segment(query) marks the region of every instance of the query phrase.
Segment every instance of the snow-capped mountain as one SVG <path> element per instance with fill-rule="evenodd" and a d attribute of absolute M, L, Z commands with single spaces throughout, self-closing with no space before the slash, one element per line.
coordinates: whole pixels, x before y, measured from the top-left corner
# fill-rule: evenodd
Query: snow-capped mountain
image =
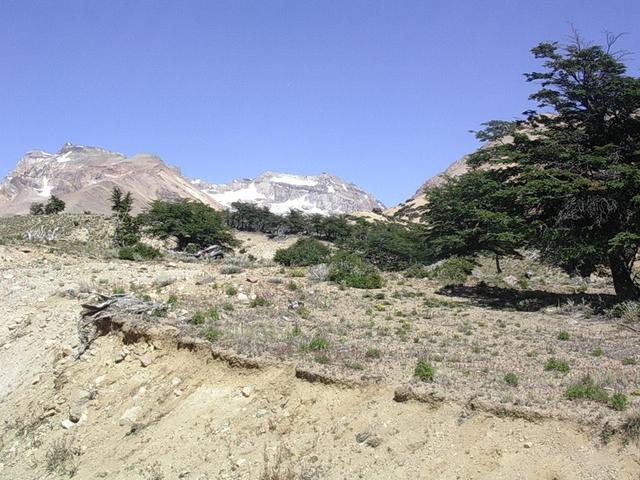
<path fill-rule="evenodd" d="M 134 211 L 141 211 L 151 200 L 183 198 L 200 201 L 218 209 L 228 207 L 235 201 L 246 201 L 269 207 L 273 212 L 286 213 L 291 209 L 323 214 L 348 213 L 384 208 L 380 202 L 354 185 L 331 175 L 301 176 L 267 172 L 252 180 L 237 180 L 225 185 L 218 185 L 200 180 L 189 180 L 181 174 L 180 170 L 165 163 L 157 155 L 139 154 L 129 157 L 119 153 L 95 147 L 66 144 L 56 153 L 31 151 L 24 155 L 15 168 L 0 184 L 0 215 L 22 214 L 27 213 L 32 202 L 44 202 L 53 194 L 65 200 L 67 212 L 78 212 L 110 213 L 112 187 L 118 186 L 124 191 L 130 191 L 134 197 Z"/>
<path fill-rule="evenodd" d="M 182 176 L 179 170 L 166 164 L 156 155 L 140 154 L 130 157 L 100 148 L 66 144 L 56 154 L 42 151 L 29 151 L 18 163 L 15 168 L 0 184 L 0 215 L 27 213 L 32 202 L 44 202 L 52 193 L 66 201 L 66 211 L 71 212 L 91 211 L 97 213 L 110 213 L 110 198 L 113 187 L 118 186 L 124 191 L 130 191 L 134 197 L 134 211 L 140 211 L 151 201 L 157 199 L 184 198 L 202 201 L 214 207 L 221 208 L 213 199 L 196 188 Z"/>
<path fill-rule="evenodd" d="M 271 172 L 266 172 L 253 179 L 247 179 L 235 180 L 227 184 L 212 184 L 199 179 L 191 180 L 192 185 L 200 189 L 217 202 L 229 208 L 234 201 L 249 202 L 268 207 L 273 213 L 284 214 L 293 208 L 310 214 L 317 213 L 324 215 L 370 211 L 385 207 L 372 196 L 355 185 L 332 175 L 325 173 L 319 175 L 305 176 Z"/>

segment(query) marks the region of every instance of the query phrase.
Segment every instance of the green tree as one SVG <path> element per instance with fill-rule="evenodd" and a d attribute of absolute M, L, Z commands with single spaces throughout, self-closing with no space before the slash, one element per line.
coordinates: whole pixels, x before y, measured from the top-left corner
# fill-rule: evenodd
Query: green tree
<path fill-rule="evenodd" d="M 202 248 L 214 244 L 228 247 L 236 245 L 237 241 L 229 230 L 224 221 L 224 213 L 216 211 L 203 203 L 182 199 L 177 201 L 154 201 L 147 210 L 139 216 L 141 223 L 145 226 L 149 233 L 162 239 L 173 237 L 177 240 L 177 249 L 184 250 L 190 243 Z"/>
<path fill-rule="evenodd" d="M 64 201 L 52 194 L 47 202 L 44 206 L 44 214 L 57 214 L 65 210 L 66 205 Z"/>
<path fill-rule="evenodd" d="M 477 227 L 485 235 L 493 229 L 496 234 L 512 233 L 516 236 L 510 246 L 525 246 L 539 249 L 544 259 L 581 275 L 588 275 L 601 265 L 610 266 L 616 293 L 621 299 L 640 298 L 640 290 L 631 271 L 640 243 L 640 85 L 640 79 L 627 75 L 622 56 L 613 50 L 616 38 L 609 36 L 605 45 L 586 44 L 577 34 L 571 44 L 563 47 L 556 43 L 541 43 L 532 50 L 536 58 L 543 60 L 543 71 L 526 74 L 526 80 L 540 84 L 541 88 L 530 97 L 542 111 L 528 111 L 526 119 L 513 122 L 489 122 L 478 137 L 488 144 L 470 157 L 470 164 L 476 169 L 458 182 L 469 182 L 469 175 L 485 175 L 497 189 L 489 195 L 484 188 L 469 195 L 475 204 L 486 202 L 483 209 L 504 214 L 504 228 L 495 228 L 495 222 Z M 430 205 L 436 206 L 437 194 L 429 194 Z M 426 221 L 432 220 L 432 214 L 426 213 Z M 464 229 L 468 224 L 453 222 Z M 473 235 L 468 245 L 474 246 Z"/>
<path fill-rule="evenodd" d="M 520 213 L 516 200 L 519 191 L 508 183 L 508 173 L 499 170 L 493 171 L 476 170 L 464 175 L 451 179 L 442 185 L 427 191 L 428 205 L 424 207 L 424 217 L 430 254 L 437 258 L 483 253 L 490 253 L 495 256 L 497 272 L 501 272 L 500 257 L 506 255 L 519 256 L 516 249 L 523 245 L 526 238 L 527 224 Z"/>
<path fill-rule="evenodd" d="M 111 209 L 114 213 L 115 223 L 116 221 L 114 236 L 114 245 L 121 247 L 131 246 L 137 243 L 140 239 L 139 232 L 139 227 L 135 219 L 131 216 L 131 212 L 133 204 L 133 198 L 131 192 L 124 194 L 118 186 L 113 188 L 111 196 L 112 204 Z"/>
<path fill-rule="evenodd" d="M 30 209 L 30 214 L 33 215 L 43 215 L 45 212 L 44 204 L 40 202 L 35 202 L 31 204 Z"/>

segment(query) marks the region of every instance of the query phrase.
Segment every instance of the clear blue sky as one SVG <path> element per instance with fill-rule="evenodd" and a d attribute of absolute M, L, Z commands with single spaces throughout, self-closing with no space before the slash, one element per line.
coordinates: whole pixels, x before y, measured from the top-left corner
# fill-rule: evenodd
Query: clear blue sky
<path fill-rule="evenodd" d="M 128 154 L 152 152 L 182 169 L 183 173 L 216 182 L 254 176 L 265 170 L 310 174 L 327 171 L 357 183 L 390 206 L 409 197 L 423 181 L 477 146 L 469 131 L 490 118 L 512 118 L 531 106 L 526 99 L 532 88 L 521 75 L 537 66 L 528 50 L 541 40 L 566 39 L 572 22 L 587 38 L 601 40 L 603 31 L 628 32 L 619 45 L 637 54 L 629 60 L 631 74 L 638 75 L 640 48 L 640 0 L 450 0 L 446 1 L 306 0 L 202 0 L 0 0 L 0 175 L 4 176 L 28 149 L 58 150 L 64 142 L 101 146 Z"/>

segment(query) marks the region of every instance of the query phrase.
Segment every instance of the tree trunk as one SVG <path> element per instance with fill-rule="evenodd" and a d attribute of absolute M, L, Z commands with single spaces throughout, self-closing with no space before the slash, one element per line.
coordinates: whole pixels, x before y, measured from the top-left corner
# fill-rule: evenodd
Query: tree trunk
<path fill-rule="evenodd" d="M 633 280 L 629 263 L 621 253 L 612 253 L 609 258 L 609 262 L 615 290 L 617 297 L 621 300 L 635 300 L 640 298 L 640 288 Z"/>
<path fill-rule="evenodd" d="M 502 273 L 502 271 L 500 263 L 500 258 L 499 254 L 496 253 L 495 256 L 495 260 L 497 273 Z"/>

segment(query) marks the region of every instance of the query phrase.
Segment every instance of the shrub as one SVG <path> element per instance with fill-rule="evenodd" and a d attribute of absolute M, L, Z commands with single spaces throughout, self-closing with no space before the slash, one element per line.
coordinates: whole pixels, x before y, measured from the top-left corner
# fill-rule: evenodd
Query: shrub
<path fill-rule="evenodd" d="M 256 298 L 251 301 L 250 306 L 254 308 L 258 307 L 262 307 L 269 306 L 271 303 L 265 298 L 261 296 L 257 296 Z"/>
<path fill-rule="evenodd" d="M 570 370 L 568 363 L 564 361 L 558 360 L 552 357 L 547 362 L 545 366 L 545 370 L 550 371 L 556 371 L 562 373 L 568 373 Z"/>
<path fill-rule="evenodd" d="M 420 380 L 424 382 L 433 382 L 434 378 L 435 370 L 431 364 L 424 360 L 420 360 L 417 364 L 414 372 L 414 376 Z"/>
<path fill-rule="evenodd" d="M 625 394 L 621 393 L 615 393 L 611 398 L 609 402 L 609 406 L 613 409 L 618 411 L 622 411 L 626 409 L 628 405 L 628 399 Z"/>
<path fill-rule="evenodd" d="M 610 399 L 605 389 L 595 383 L 595 381 L 589 376 L 585 376 L 581 381 L 568 387 L 565 393 L 565 397 L 570 400 L 579 399 L 587 399 L 598 402 L 605 403 Z"/>
<path fill-rule="evenodd" d="M 168 298 L 166 302 L 168 304 L 172 306 L 176 306 L 178 303 L 178 299 L 176 295 L 175 294 L 171 294 Z"/>
<path fill-rule="evenodd" d="M 354 288 L 371 289 L 383 287 L 383 281 L 381 276 L 377 269 L 356 255 L 345 252 L 338 252 L 331 260 L 329 275 L 329 279 L 342 285 Z"/>
<path fill-rule="evenodd" d="M 201 325 L 205 323 L 205 317 L 204 313 L 200 311 L 196 311 L 190 320 L 190 324 L 191 323 L 195 325 Z"/>
<path fill-rule="evenodd" d="M 407 278 L 418 278 L 420 279 L 429 277 L 430 271 L 426 266 L 422 265 L 413 265 L 405 270 L 404 275 Z"/>
<path fill-rule="evenodd" d="M 601 357 L 604 353 L 601 347 L 596 347 L 591 353 L 592 356 L 597 357 Z"/>
<path fill-rule="evenodd" d="M 215 307 L 210 307 L 207 312 L 207 316 L 212 320 L 214 321 L 218 321 L 220 319 L 220 315 L 218 309 Z"/>
<path fill-rule="evenodd" d="M 503 378 L 506 384 L 510 385 L 511 386 L 517 386 L 519 382 L 519 378 L 518 377 L 515 373 L 511 372 L 505 374 Z"/>
<path fill-rule="evenodd" d="M 632 365 L 636 365 L 637 363 L 636 359 L 632 357 L 626 357 L 622 359 L 621 364 L 627 366 Z"/>
<path fill-rule="evenodd" d="M 564 331 L 560 331 L 557 336 L 557 339 L 563 341 L 568 341 L 570 338 L 570 336 L 568 332 Z"/>
<path fill-rule="evenodd" d="M 297 240 L 294 244 L 287 248 L 277 250 L 274 256 L 274 261 L 279 264 L 286 266 L 307 266 L 320 264 L 325 262 L 328 258 L 330 254 L 330 249 L 320 241 L 312 238 L 302 238 Z"/>
<path fill-rule="evenodd" d="M 309 342 L 308 349 L 314 351 L 325 351 L 329 350 L 330 345 L 328 340 L 326 338 L 322 337 L 315 337 Z"/>
<path fill-rule="evenodd" d="M 298 284 L 293 281 L 289 281 L 287 284 L 287 289 L 291 291 L 295 291 L 299 289 Z"/>
<path fill-rule="evenodd" d="M 143 243 L 138 242 L 132 246 L 126 246 L 119 249 L 118 253 L 118 257 L 123 260 L 139 261 L 142 260 L 153 260 L 161 257 L 162 255 L 160 251 Z"/>
<path fill-rule="evenodd" d="M 621 430 L 622 435 L 624 440 L 624 443 L 628 443 L 633 440 L 637 443 L 640 438 L 640 414 L 636 413 L 631 415 L 626 419 L 622 425 Z"/>
<path fill-rule="evenodd" d="M 443 282 L 459 283 L 463 283 L 472 272 L 475 266 L 474 262 L 468 258 L 464 257 L 452 257 L 436 265 L 428 274 L 429 278 Z"/>
<path fill-rule="evenodd" d="M 365 357 L 371 359 L 377 359 L 381 358 L 381 350 L 377 348 L 369 348 L 365 354 Z"/>
<path fill-rule="evenodd" d="M 226 288 L 226 295 L 229 296 L 235 296 L 238 292 L 237 288 L 233 286 L 230 286 Z"/>

